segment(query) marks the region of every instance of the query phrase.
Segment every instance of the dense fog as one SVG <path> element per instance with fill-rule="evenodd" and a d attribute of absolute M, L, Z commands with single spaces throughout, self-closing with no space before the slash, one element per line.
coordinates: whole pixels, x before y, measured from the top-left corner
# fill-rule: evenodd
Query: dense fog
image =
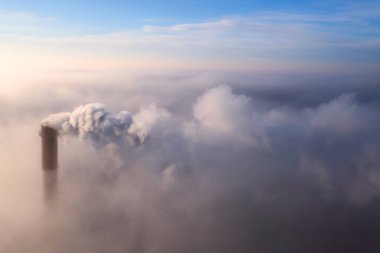
<path fill-rule="evenodd" d="M 174 73 L 132 74 L 54 83 L 44 83 L 21 87 L 16 92 L 0 94 L 0 235 L 0 252 L 20 252 L 116 252 L 176 253 L 181 252 L 256 252 L 260 253 L 281 252 L 379 252 L 380 216 L 380 91 L 374 79 L 278 75 L 264 76 L 245 74 L 192 72 L 188 73 Z M 41 124 L 59 129 L 59 189 L 56 203 L 52 208 L 43 203 L 40 138 L 38 134 Z"/>

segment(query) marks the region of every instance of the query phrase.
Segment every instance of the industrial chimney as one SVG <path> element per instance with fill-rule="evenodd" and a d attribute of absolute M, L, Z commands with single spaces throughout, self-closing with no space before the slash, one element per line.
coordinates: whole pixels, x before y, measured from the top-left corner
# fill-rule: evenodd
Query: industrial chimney
<path fill-rule="evenodd" d="M 57 173 L 58 165 L 58 143 L 57 139 L 58 135 L 58 131 L 50 127 L 45 126 L 41 126 L 41 130 L 40 134 L 42 142 L 42 166 L 44 177 L 44 200 L 47 205 L 52 205 L 55 201 L 57 193 L 57 183 L 58 177 Z"/>

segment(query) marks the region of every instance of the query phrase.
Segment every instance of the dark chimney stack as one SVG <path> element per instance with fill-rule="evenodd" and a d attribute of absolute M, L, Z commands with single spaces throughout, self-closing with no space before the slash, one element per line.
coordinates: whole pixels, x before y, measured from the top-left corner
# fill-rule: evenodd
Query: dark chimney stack
<path fill-rule="evenodd" d="M 57 139 L 58 135 L 57 130 L 54 129 L 49 127 L 43 126 L 41 126 L 41 135 L 40 133 L 42 140 L 42 162 L 43 170 L 56 170 L 58 167 L 58 146 Z"/>
<path fill-rule="evenodd" d="M 44 198 L 46 204 L 50 205 L 55 202 L 57 191 L 57 183 L 58 177 L 57 179 L 58 159 L 58 140 L 57 142 L 58 135 L 58 131 L 50 127 L 41 126 L 41 130 L 40 134 L 42 142 L 42 168 L 44 172 Z"/>

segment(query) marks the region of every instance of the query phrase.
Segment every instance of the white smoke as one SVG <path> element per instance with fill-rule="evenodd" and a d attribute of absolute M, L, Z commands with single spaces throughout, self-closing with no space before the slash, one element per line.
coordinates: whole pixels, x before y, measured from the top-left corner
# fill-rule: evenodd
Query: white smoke
<path fill-rule="evenodd" d="M 130 143 L 133 141 L 139 143 L 144 142 L 152 130 L 159 122 L 168 118 L 169 114 L 166 110 L 159 108 L 153 104 L 142 108 L 135 115 L 127 111 L 121 111 L 115 114 L 108 112 L 104 104 L 98 103 L 90 103 L 76 107 L 72 112 L 64 112 L 50 115 L 41 121 L 41 125 L 51 127 L 59 131 L 61 135 L 69 134 L 78 136 L 82 139 L 88 139 L 92 140 L 94 144 L 101 147 L 114 142 L 126 141 Z"/>

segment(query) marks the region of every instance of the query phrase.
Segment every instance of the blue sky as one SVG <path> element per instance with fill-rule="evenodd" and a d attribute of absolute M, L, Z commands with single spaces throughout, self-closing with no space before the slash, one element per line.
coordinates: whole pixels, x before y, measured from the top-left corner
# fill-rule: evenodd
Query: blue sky
<path fill-rule="evenodd" d="M 54 16 L 65 22 L 69 22 L 94 25 L 98 25 L 112 29 L 124 28 L 126 26 L 131 26 L 147 20 L 162 22 L 185 22 L 198 21 L 202 19 L 215 18 L 225 15 L 245 15 L 255 11 L 270 10 L 284 10 L 301 11 L 308 10 L 314 12 L 324 11 L 326 6 L 314 1 L 260 1 L 248 0 L 232 1 L 228 0 L 216 1 L 204 0 L 206 1 L 185 1 L 181 0 L 175 1 L 157 1 L 151 0 L 129 1 L 85 1 L 81 0 L 75 1 L 71 0 L 65 1 L 47 1 L 49 0 L 36 1 L 14 0 L 1 3 L 2 8 L 6 10 L 35 13 L 42 16 Z M 334 4 L 334 9 L 339 7 L 339 2 Z"/>
<path fill-rule="evenodd" d="M 377 1 L 370 0 L 354 1 L 331 0 L 329 1 L 310 1 L 304 0 L 280 1 L 266 0 L 268 1 L 242 0 L 233 1 L 229 0 L 222 0 L 216 1 L 208 0 L 200 1 L 202 0 L 186 1 L 182 0 L 172 1 L 165 0 L 161 1 L 147 0 L 134 1 L 130 0 L 126 1 L 117 0 L 109 1 L 100 0 L 90 1 L 79 0 L 55 1 L 44 0 L 36 1 L 13 0 L 11 1 L 0 1 L 0 9 L 12 12 L 19 12 L 30 13 L 42 17 L 53 17 L 65 24 L 77 25 L 101 31 L 112 31 L 129 28 L 138 27 L 147 23 L 168 25 L 173 23 L 194 22 L 198 22 L 209 19 L 216 19 L 225 16 L 236 16 L 249 15 L 256 12 L 269 11 L 298 13 L 302 13 L 310 15 L 335 15 L 354 8 L 372 10 L 373 5 L 378 7 Z"/>
<path fill-rule="evenodd" d="M 149 0 L 133 1 L 46 1 L 29 1 L 15 0 L 0 2 L 0 49 L 8 58 L 2 56 L 3 65 L 17 68 L 21 65 L 33 65 L 43 69 L 45 65 L 67 68 L 75 64 L 77 68 L 93 68 L 96 61 L 96 68 L 126 68 L 139 66 L 160 67 L 181 66 L 185 68 L 203 68 L 253 71 L 316 71 L 332 71 L 336 69 L 358 69 L 373 70 L 378 69 L 380 62 L 380 3 L 376 1 L 343 1 L 339 0 L 321 1 L 296 0 L 292 1 L 225 1 L 153 1 Z"/>

